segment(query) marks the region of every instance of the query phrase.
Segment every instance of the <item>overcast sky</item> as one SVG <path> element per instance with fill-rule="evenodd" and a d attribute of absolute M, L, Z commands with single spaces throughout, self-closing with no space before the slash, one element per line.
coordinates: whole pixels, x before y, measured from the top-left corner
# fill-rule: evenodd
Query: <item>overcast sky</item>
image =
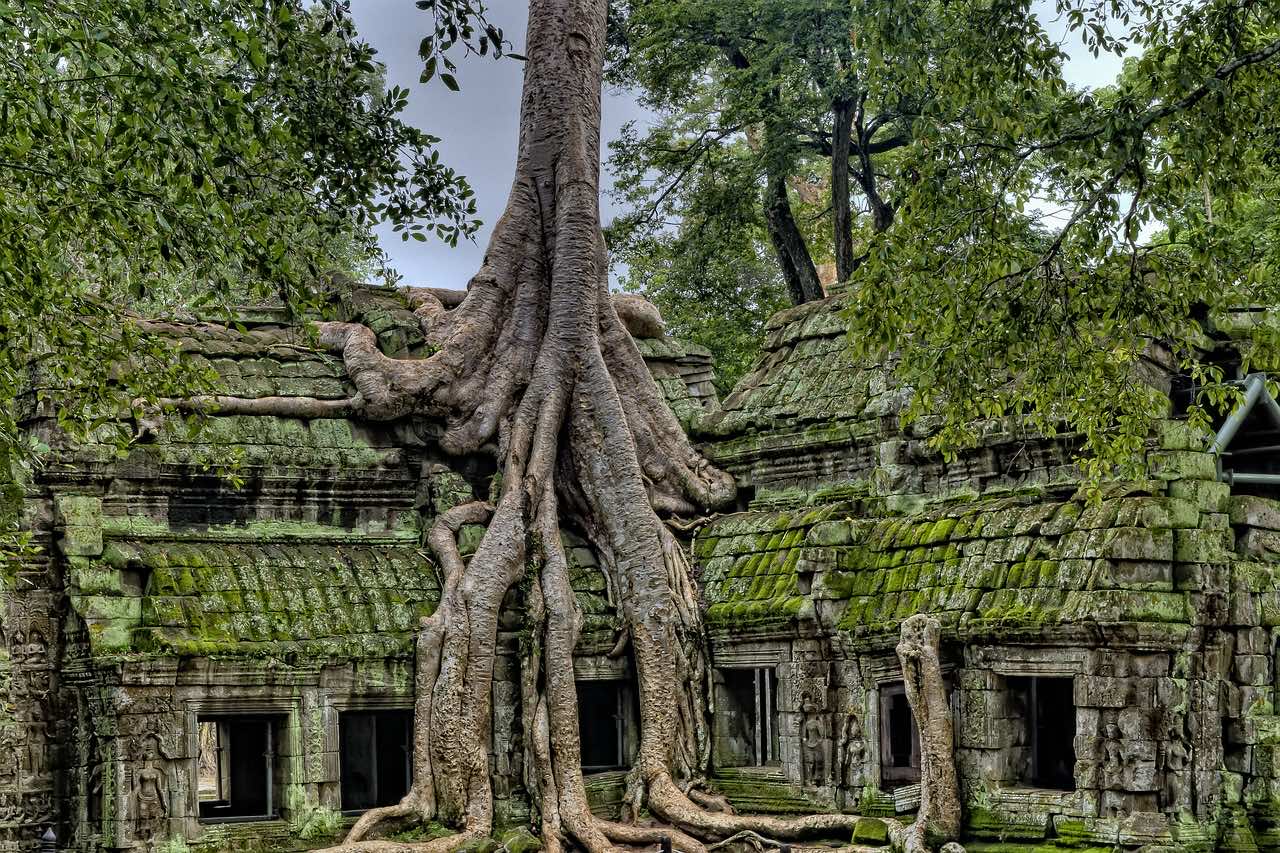
<path fill-rule="evenodd" d="M 403 241 L 388 228 L 379 231 L 382 244 L 409 285 L 462 288 L 480 265 L 490 228 L 503 210 L 513 176 L 518 125 L 522 64 L 514 60 L 471 57 L 459 62 L 457 77 L 462 92 L 451 92 L 436 80 L 424 86 L 417 82 L 422 67 L 416 51 L 429 16 L 408 0 L 357 0 L 351 6 L 360 33 L 377 51 L 388 70 L 388 84 L 400 85 L 411 92 L 406 120 L 441 139 L 441 158 L 467 177 L 477 195 L 479 217 L 486 225 L 474 243 L 462 242 L 455 249 L 438 242 Z M 1108 55 L 1096 60 L 1079 47 L 1077 36 L 1063 43 L 1073 58 L 1067 69 L 1068 81 L 1085 87 L 1109 83 L 1119 70 L 1120 61 Z M 490 17 L 520 54 L 524 50 L 527 5 L 519 0 L 492 0 Z M 626 92 L 607 91 L 604 104 L 605 149 L 625 122 L 645 119 L 645 113 Z M 615 214 L 606 195 L 602 200 L 604 221 L 608 222 Z M 1046 26 L 1055 37 L 1063 36 L 1063 26 L 1046 18 Z M 1036 8 L 1052 16 L 1053 0 L 1037 0 Z"/>

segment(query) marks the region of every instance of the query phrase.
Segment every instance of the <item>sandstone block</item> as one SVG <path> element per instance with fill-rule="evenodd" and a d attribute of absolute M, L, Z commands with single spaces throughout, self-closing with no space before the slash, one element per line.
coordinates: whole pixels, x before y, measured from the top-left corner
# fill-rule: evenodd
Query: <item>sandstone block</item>
<path fill-rule="evenodd" d="M 1280 501 L 1253 495 L 1234 495 L 1229 498 L 1227 511 L 1232 524 L 1280 531 Z"/>
<path fill-rule="evenodd" d="M 1230 487 L 1224 483 L 1206 480 L 1182 480 L 1169 483 L 1169 493 L 1171 497 L 1187 500 L 1199 507 L 1202 511 L 1218 513 L 1226 511 L 1231 494 Z"/>
<path fill-rule="evenodd" d="M 1217 479 L 1217 462 L 1213 454 L 1207 452 L 1185 451 L 1157 451 L 1148 454 L 1148 469 L 1151 477 L 1158 480 L 1176 481 L 1181 480 L 1196 480 L 1213 481 Z"/>
<path fill-rule="evenodd" d="M 1150 561 L 1167 561 L 1173 558 L 1174 546 L 1174 533 L 1168 530 L 1155 530 L 1137 527 L 1122 527 L 1108 531 L 1103 542 L 1103 556 L 1121 560 Z"/>
<path fill-rule="evenodd" d="M 1280 531 L 1252 527 L 1245 530 L 1237 539 L 1236 550 L 1242 557 L 1267 562 L 1280 562 Z"/>
<path fill-rule="evenodd" d="M 1259 654 L 1237 654 L 1234 659 L 1234 676 L 1236 681 L 1243 684 L 1254 686 L 1264 686 L 1270 682 L 1270 656 Z"/>
<path fill-rule="evenodd" d="M 1128 705 L 1133 694 L 1133 684 L 1129 679 L 1100 676 L 1083 676 L 1075 679 L 1074 686 L 1074 702 L 1077 707 L 1108 708 L 1122 708 Z"/>
<path fill-rule="evenodd" d="M 1232 538 L 1229 531 L 1191 529 L 1174 531 L 1174 559 L 1180 562 L 1191 563 L 1207 563 L 1224 562 L 1229 559 L 1233 548 Z"/>

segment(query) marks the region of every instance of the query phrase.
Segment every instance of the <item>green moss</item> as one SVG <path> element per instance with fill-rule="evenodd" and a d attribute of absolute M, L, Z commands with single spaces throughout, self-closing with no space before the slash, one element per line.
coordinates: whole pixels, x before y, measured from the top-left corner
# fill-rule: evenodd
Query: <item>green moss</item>
<path fill-rule="evenodd" d="M 499 840 L 506 853 L 534 853 L 542 849 L 542 842 L 525 827 L 519 827 L 500 834 Z"/>
<path fill-rule="evenodd" d="M 418 824 L 401 832 L 390 835 L 389 838 L 394 841 L 409 843 L 434 840 L 456 834 L 455 830 L 433 821 L 426 824 Z"/>
<path fill-rule="evenodd" d="M 967 811 L 966 827 L 969 834 L 980 839 L 1004 842 L 1035 842 L 1044 840 L 1048 831 L 1048 825 L 1036 826 L 1011 822 L 994 810 L 978 806 L 971 806 Z M 965 849 L 973 849 L 968 844 Z"/>
<path fill-rule="evenodd" d="M 306 841 L 333 839 L 343 832 L 345 825 L 344 818 L 340 812 L 323 806 L 319 806 L 305 811 L 291 822 L 291 831 L 300 839 Z"/>
<path fill-rule="evenodd" d="M 853 844 L 864 844 L 872 846 L 886 846 L 889 841 L 888 828 L 884 821 L 875 818 L 865 817 L 857 820 L 853 830 L 851 840 Z"/>

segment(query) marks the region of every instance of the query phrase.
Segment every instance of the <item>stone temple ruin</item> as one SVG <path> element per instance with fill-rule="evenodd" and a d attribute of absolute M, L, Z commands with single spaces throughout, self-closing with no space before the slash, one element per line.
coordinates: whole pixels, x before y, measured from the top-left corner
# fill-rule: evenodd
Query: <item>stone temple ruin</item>
<path fill-rule="evenodd" d="M 939 616 L 955 724 L 966 843 L 970 848 L 1280 850 L 1280 719 L 1274 713 L 1276 627 L 1280 620 L 1280 493 L 1267 474 L 1280 473 L 1270 395 L 1242 417 L 1223 457 L 1176 415 L 1187 396 L 1178 379 L 1153 367 L 1152 380 L 1171 393 L 1171 415 L 1147 442 L 1148 480 L 1107 485 L 1101 502 L 1088 502 L 1072 464 L 1073 444 L 990 429 L 983 446 L 946 462 L 925 443 L 927 423 L 904 429 L 898 420 L 907 394 L 884 368 L 849 362 L 837 296 L 775 316 L 761 364 L 722 405 L 715 400 L 707 353 L 660 336 L 638 340 L 653 374 L 708 456 L 738 477 L 740 511 L 714 517 L 689 534 L 711 634 L 715 784 L 740 810 L 779 813 L 842 810 L 878 817 L 910 813 L 919 801 L 919 745 L 894 649 L 902 619 L 921 612 Z M 19 513 L 42 550 L 5 571 L 0 694 L 0 850 L 29 850 L 51 825 L 63 850 L 299 850 L 331 843 L 361 810 L 399 800 L 408 784 L 414 626 L 435 604 L 438 579 L 420 537 L 438 513 L 490 490 L 491 460 L 446 458 L 430 423 L 216 416 L 194 435 L 176 418 L 160 426 L 133 424 L 139 438 L 126 454 L 110 444 L 60 442 L 37 380 L 20 415 L 55 451 L 34 482 L 0 491 L 5 510 Z M 609 656 L 619 629 L 608 579 L 584 543 L 567 530 L 585 628 L 577 655 L 585 770 L 594 809 L 616 815 L 638 723 L 628 660 Z M 202 324 L 157 326 L 238 396 L 348 397 L 341 361 L 312 349 L 270 310 L 245 313 L 240 330 Z M 526 819 L 513 617 L 495 684 L 494 777 L 500 824 L 517 826 Z M 420 355 L 418 322 L 395 291 L 366 290 L 343 303 L 346 316 L 372 326 L 388 355 Z M 1242 313 L 1218 321 L 1214 358 L 1232 364 L 1233 342 L 1263 315 Z M 203 466 L 216 442 L 243 454 L 239 489 Z M 883 824 L 869 820 L 854 839 L 883 844 Z"/>

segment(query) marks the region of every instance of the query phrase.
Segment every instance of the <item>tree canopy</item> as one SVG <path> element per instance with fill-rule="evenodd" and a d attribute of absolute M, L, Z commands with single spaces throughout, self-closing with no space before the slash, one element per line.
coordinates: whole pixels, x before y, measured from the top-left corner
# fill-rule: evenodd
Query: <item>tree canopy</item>
<path fill-rule="evenodd" d="M 615 79 L 636 85 L 660 119 L 652 129 L 625 137 L 614 154 L 620 192 L 636 210 L 617 232 L 619 245 L 711 235 L 702 254 L 732 259 L 743 251 L 743 240 L 715 242 L 731 228 L 702 229 L 708 215 L 768 228 L 794 302 L 813 298 L 805 282 L 811 261 L 834 261 L 850 292 L 850 339 L 857 357 L 895 360 L 898 377 L 916 390 L 913 414 L 937 416 L 936 443 L 946 449 L 972 441 L 975 422 L 1014 413 L 1038 431 L 1079 431 L 1098 471 L 1131 461 L 1165 401 L 1133 378 L 1136 367 L 1157 349 L 1171 353 L 1172 368 L 1198 376 L 1216 401 L 1214 370 L 1199 363 L 1205 315 L 1229 305 L 1276 303 L 1273 269 L 1263 240 L 1242 241 L 1230 215 L 1202 216 L 1204 197 L 1223 212 L 1254 198 L 1254 225 L 1265 228 L 1266 164 L 1276 161 L 1276 68 L 1280 66 L 1280 24 L 1274 4 L 1114 0 L 1100 4 L 1061 0 L 1052 7 L 1017 3 L 862 2 L 758 0 L 750 5 L 674 0 L 629 0 L 616 7 L 612 59 Z M 1067 53 L 1044 29 L 1050 15 L 1059 16 L 1075 51 L 1130 56 L 1119 81 L 1097 92 L 1072 88 L 1062 77 Z M 797 227 L 791 237 L 778 234 L 788 217 Z M 729 196 L 755 202 L 721 206 Z M 846 158 L 846 121 L 853 127 Z"/>

